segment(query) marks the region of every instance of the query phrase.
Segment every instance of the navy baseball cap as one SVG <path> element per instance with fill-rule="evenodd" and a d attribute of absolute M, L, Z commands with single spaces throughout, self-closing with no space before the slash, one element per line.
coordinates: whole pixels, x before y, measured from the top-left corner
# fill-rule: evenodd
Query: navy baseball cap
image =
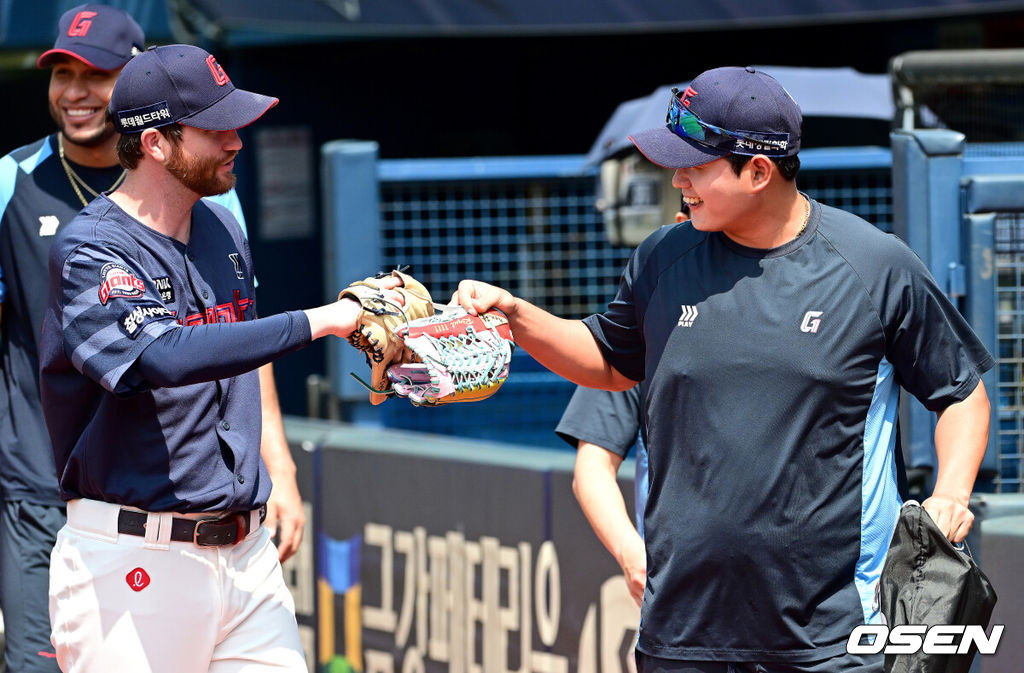
<path fill-rule="evenodd" d="M 42 68 L 50 65 L 57 56 L 66 55 L 73 57 L 94 68 L 109 71 L 119 69 L 145 48 L 145 38 L 142 29 L 134 19 L 120 9 L 100 4 L 84 4 L 71 9 L 64 13 L 59 22 L 58 34 L 53 48 L 43 53 L 37 61 L 37 67 Z"/>
<path fill-rule="evenodd" d="M 665 125 L 634 134 L 629 138 L 645 157 L 656 164 L 668 168 L 686 168 L 704 164 L 732 153 L 747 155 L 763 154 L 770 157 L 793 156 L 799 152 L 802 118 L 800 107 L 776 79 L 751 67 L 723 67 L 706 71 L 697 76 L 684 91 L 673 90 Z"/>
<path fill-rule="evenodd" d="M 177 44 L 153 47 L 133 58 L 123 69 L 113 89 L 109 107 L 116 130 L 121 133 L 137 133 L 146 129 L 177 123 L 201 129 L 219 131 L 234 130 L 250 124 L 278 103 L 278 99 L 236 88 L 213 56 L 201 48 L 190 45 Z"/>

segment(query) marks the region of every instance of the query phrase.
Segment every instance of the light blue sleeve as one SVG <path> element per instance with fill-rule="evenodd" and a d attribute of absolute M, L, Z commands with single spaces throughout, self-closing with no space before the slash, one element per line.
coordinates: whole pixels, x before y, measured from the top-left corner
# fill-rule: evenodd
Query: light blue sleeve
<path fill-rule="evenodd" d="M 0 161 L 0 226 L 2 226 L 3 218 L 8 204 L 13 195 L 17 177 L 17 163 L 10 155 L 6 155 Z M 3 269 L 0 267 L 0 304 L 4 301 L 6 293 L 6 287 L 3 281 Z"/>
<path fill-rule="evenodd" d="M 209 197 L 205 197 L 210 201 L 217 203 L 227 208 L 233 215 L 240 225 L 244 234 L 248 238 L 247 226 L 242 210 L 240 201 L 234 188 L 223 194 Z"/>
<path fill-rule="evenodd" d="M 14 158 L 13 153 L 0 158 L 0 226 L 1 226 L 8 206 L 14 194 L 17 183 L 19 169 L 26 173 L 31 173 L 53 153 L 49 143 L 45 138 L 37 143 L 38 147 L 35 152 L 20 162 Z M 6 288 L 2 280 L 4 271 L 0 268 L 0 304 L 5 300 Z"/>
<path fill-rule="evenodd" d="M 644 516 L 649 489 L 648 452 L 641 433 L 638 433 L 636 447 L 634 491 L 635 503 L 636 526 L 640 536 L 644 538 Z"/>

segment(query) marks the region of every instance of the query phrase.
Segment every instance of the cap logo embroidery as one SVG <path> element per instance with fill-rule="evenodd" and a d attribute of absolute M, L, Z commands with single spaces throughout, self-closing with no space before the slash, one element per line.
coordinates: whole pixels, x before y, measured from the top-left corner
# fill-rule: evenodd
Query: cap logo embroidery
<path fill-rule="evenodd" d="M 206 62 L 213 75 L 215 80 L 219 86 L 223 86 L 230 81 L 226 73 L 212 54 L 206 60 Z"/>
<path fill-rule="evenodd" d="M 684 106 L 689 107 L 690 103 L 690 98 L 699 94 L 691 86 L 687 86 L 680 100 Z"/>
<path fill-rule="evenodd" d="M 91 19 L 97 15 L 96 12 L 84 10 L 78 13 L 74 18 L 69 28 L 67 35 L 70 37 L 85 37 L 92 24 Z"/>

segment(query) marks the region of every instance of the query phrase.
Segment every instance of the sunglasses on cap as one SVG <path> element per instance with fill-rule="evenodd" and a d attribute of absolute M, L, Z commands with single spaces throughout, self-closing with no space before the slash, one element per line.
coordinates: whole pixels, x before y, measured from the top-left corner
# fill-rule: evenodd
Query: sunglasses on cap
<path fill-rule="evenodd" d="M 708 147 L 737 154 L 748 155 L 762 154 L 771 157 L 783 157 L 788 155 L 789 133 L 765 133 L 746 131 L 731 131 L 708 123 L 702 120 L 683 103 L 681 91 L 673 87 L 666 120 L 666 127 L 680 138 L 686 138 Z"/>

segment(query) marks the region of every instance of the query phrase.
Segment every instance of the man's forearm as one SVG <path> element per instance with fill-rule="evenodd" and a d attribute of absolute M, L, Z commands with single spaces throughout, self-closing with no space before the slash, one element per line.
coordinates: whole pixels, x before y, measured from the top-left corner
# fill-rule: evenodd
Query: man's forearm
<path fill-rule="evenodd" d="M 933 494 L 944 494 L 954 498 L 962 504 L 967 505 L 987 446 L 990 421 L 990 404 L 983 383 L 979 382 L 974 391 L 964 400 L 954 404 L 939 413 L 935 433 L 935 443 L 938 462 L 936 484 Z"/>
<path fill-rule="evenodd" d="M 969 509 L 970 495 L 987 446 L 990 421 L 990 404 L 983 384 L 979 382 L 974 391 L 962 401 L 951 405 L 939 413 L 935 433 L 935 444 L 938 463 L 935 487 L 931 496 L 924 501 L 922 505 L 946 537 L 954 542 L 960 542 L 967 536 L 973 524 L 974 516 Z"/>
<path fill-rule="evenodd" d="M 581 320 L 572 320 L 560 318 L 521 299 L 516 299 L 516 312 L 510 317 L 515 341 L 540 363 L 551 371 L 579 385 L 606 390 L 625 390 L 636 384 L 608 364 L 591 332 Z"/>
<path fill-rule="evenodd" d="M 283 562 L 296 553 L 302 539 L 305 522 L 305 513 L 296 480 L 296 467 L 287 443 L 271 363 L 259 369 L 261 396 L 262 430 L 260 451 L 269 473 L 273 486 L 268 504 L 267 527 L 278 536 L 279 559 Z"/>
<path fill-rule="evenodd" d="M 598 446 L 585 442 L 579 442 L 573 484 L 573 490 L 583 512 L 599 539 L 620 565 L 623 564 L 623 540 L 638 534 L 630 517 L 616 479 L 617 468 L 622 461 L 620 457 Z"/>
<path fill-rule="evenodd" d="M 642 603 L 646 582 L 646 554 L 644 544 L 629 515 L 616 479 L 617 470 L 622 461 L 620 456 L 597 445 L 579 441 L 574 473 L 573 489 L 582 510 L 599 539 L 622 569 L 630 594 L 638 606 Z"/>

